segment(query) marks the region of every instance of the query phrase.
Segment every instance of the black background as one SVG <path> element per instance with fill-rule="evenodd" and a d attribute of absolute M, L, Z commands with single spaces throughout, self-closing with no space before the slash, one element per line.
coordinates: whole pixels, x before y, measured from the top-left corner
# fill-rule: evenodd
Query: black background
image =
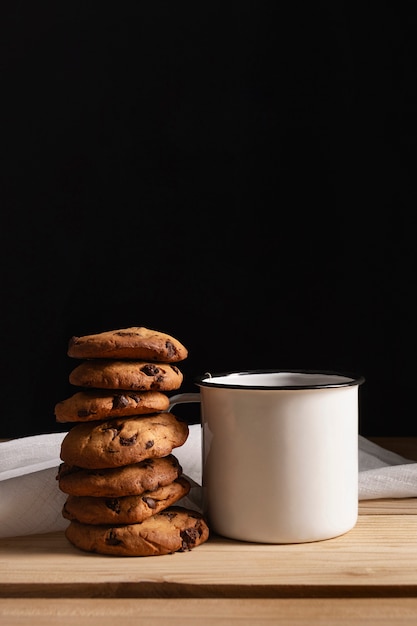
<path fill-rule="evenodd" d="M 263 368 L 318 368 L 357 372 L 367 379 L 361 390 L 361 435 L 417 435 L 415 416 L 415 226 L 416 106 L 415 21 L 411 3 L 277 2 L 125 2 L 106 4 L 82 2 L 15 2 L 2 9 L 2 217 L 1 240 L 2 295 L 1 314 L 2 405 L 0 437 L 13 437 L 65 429 L 54 422 L 54 403 L 74 393 L 67 376 L 75 363 L 65 355 L 69 337 L 138 324 L 173 334 L 187 346 L 190 356 L 182 363 L 183 391 L 195 391 L 194 377 L 203 372 Z"/>

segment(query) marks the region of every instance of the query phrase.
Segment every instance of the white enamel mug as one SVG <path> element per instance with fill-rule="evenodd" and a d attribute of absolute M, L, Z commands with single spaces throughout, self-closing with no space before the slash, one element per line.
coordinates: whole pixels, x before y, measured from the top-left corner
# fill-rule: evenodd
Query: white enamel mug
<path fill-rule="evenodd" d="M 177 394 L 175 403 L 200 400 L 202 425 L 202 479 L 204 512 L 213 531 L 228 538 L 259 543 L 295 543 L 325 540 L 344 534 L 356 525 L 358 510 L 358 393 L 364 377 L 333 372 L 259 370 L 205 375 L 196 380 L 201 394 Z"/>

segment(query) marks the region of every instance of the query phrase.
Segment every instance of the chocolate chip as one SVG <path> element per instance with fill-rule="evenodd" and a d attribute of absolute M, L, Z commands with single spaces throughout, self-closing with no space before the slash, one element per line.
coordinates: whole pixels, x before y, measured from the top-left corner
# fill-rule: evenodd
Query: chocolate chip
<path fill-rule="evenodd" d="M 117 537 L 116 529 L 111 528 L 105 540 L 107 544 L 117 546 L 115 545 L 119 545 L 124 542 Z"/>
<path fill-rule="evenodd" d="M 129 396 L 137 405 L 141 401 L 140 397 L 135 394 L 129 394 Z"/>
<path fill-rule="evenodd" d="M 122 408 L 126 407 L 129 403 L 129 402 L 128 398 L 124 395 L 117 395 L 113 397 L 113 398 L 112 408 L 115 409 Z"/>
<path fill-rule="evenodd" d="M 182 540 L 182 551 L 189 550 L 194 546 L 199 535 L 197 528 L 189 528 L 181 531 L 180 535 Z"/>
<path fill-rule="evenodd" d="M 141 368 L 141 370 L 145 375 L 150 376 L 155 376 L 160 373 L 160 370 L 157 366 L 153 364 L 147 364 Z"/>
<path fill-rule="evenodd" d="M 145 445 L 145 449 L 148 449 L 153 447 L 154 445 L 154 440 L 148 440 Z"/>
<path fill-rule="evenodd" d="M 120 436 L 120 444 L 123 446 L 131 446 L 135 444 L 137 439 L 137 435 L 135 434 L 128 438 Z"/>
<path fill-rule="evenodd" d="M 156 503 L 154 499 L 150 497 L 145 496 L 141 498 L 149 508 L 154 509 L 156 508 Z"/>
<path fill-rule="evenodd" d="M 176 517 L 177 515 L 177 513 L 176 512 L 168 511 L 162 511 L 161 514 L 162 515 L 166 516 L 169 520 L 170 521 Z"/>
<path fill-rule="evenodd" d="M 107 507 L 116 513 L 119 514 L 121 510 L 120 502 L 118 498 L 108 498 L 110 499 L 106 499 L 105 503 Z"/>

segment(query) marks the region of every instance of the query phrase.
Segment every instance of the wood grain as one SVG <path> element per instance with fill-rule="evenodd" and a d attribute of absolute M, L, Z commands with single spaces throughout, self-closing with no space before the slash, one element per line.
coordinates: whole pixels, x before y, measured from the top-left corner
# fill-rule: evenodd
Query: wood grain
<path fill-rule="evenodd" d="M 359 515 L 376 515 L 380 514 L 389 515 L 417 515 L 417 498 L 395 498 L 391 499 L 383 499 L 365 500 L 359 502 Z"/>
<path fill-rule="evenodd" d="M 353 530 L 338 538 L 308 544 L 272 545 L 244 543 L 213 536 L 207 543 L 189 552 L 148 558 L 119 558 L 80 552 L 69 544 L 62 533 L 4 539 L 0 540 L 0 597 L 270 597 L 309 597 L 417 596 L 417 515 L 362 515 Z"/>
<path fill-rule="evenodd" d="M 256 626 L 262 624 L 282 624 L 294 626 L 335 626 L 359 626 L 390 625 L 415 626 L 417 619 L 417 598 L 389 599 L 385 598 L 349 599 L 264 599 L 119 599 L 6 599 L 0 600 L 0 623 L 10 626 L 32 625 L 55 626 L 114 626 L 117 622 L 127 626 L 153 626 L 168 623 L 172 626 L 183 626 L 189 625 L 207 626 L 215 624 L 219 626 Z"/>

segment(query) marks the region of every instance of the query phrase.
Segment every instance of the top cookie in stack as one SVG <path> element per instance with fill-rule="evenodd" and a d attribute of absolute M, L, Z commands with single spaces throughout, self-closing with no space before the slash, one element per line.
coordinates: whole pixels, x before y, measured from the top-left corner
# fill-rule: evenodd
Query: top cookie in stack
<path fill-rule="evenodd" d="M 182 361 L 188 356 L 188 351 L 179 341 L 170 335 L 143 327 L 132 327 L 79 337 L 72 337 L 69 342 L 68 353 L 70 357 L 86 359 L 91 358 L 132 359 L 140 359 L 170 363 Z"/>
<path fill-rule="evenodd" d="M 199 513 L 173 505 L 188 493 L 190 484 L 182 474 L 182 469 L 170 452 L 186 442 L 189 427 L 169 412 L 169 399 L 166 392 L 178 389 L 184 377 L 176 364 L 187 357 L 188 351 L 178 340 L 167 334 L 142 327 L 133 327 L 73 338 L 69 340 L 68 355 L 83 361 L 70 372 L 69 381 L 82 389 L 69 398 L 55 404 L 55 415 L 58 422 L 77 422 L 63 439 L 61 446 L 61 464 L 58 475 L 60 489 L 69 494 L 62 515 L 71 521 L 65 533 L 70 542 L 81 549 L 109 554 L 139 556 L 163 554 L 193 548 L 208 539 L 208 527 Z M 97 492 L 96 474 L 100 474 L 100 488 Z M 145 490 L 144 484 L 156 485 L 155 489 Z M 149 532 L 154 535 L 154 541 L 149 542 Z"/>

